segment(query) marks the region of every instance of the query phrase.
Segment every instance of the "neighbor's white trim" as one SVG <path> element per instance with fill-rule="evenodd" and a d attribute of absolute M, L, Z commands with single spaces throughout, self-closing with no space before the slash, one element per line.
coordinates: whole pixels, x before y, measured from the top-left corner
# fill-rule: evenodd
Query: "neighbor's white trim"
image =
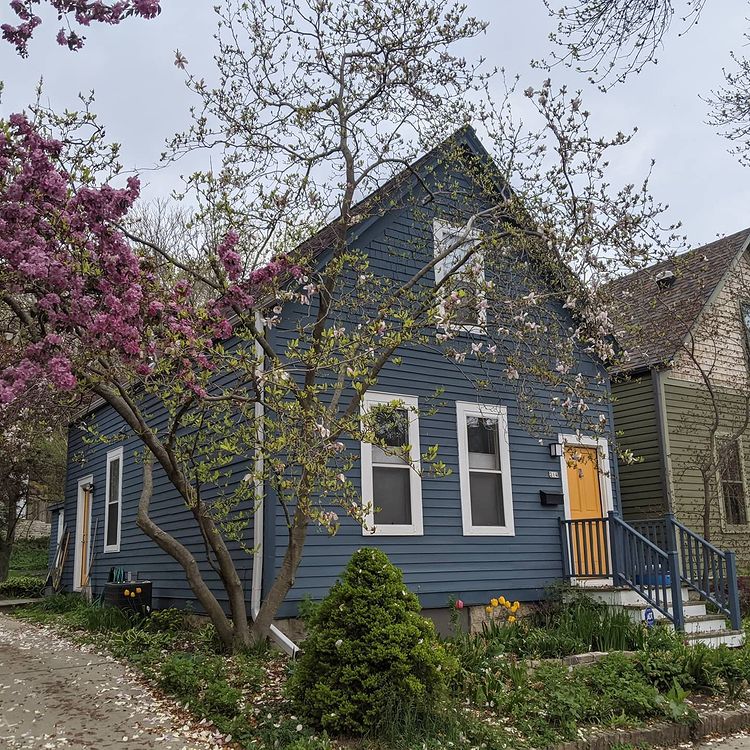
<path fill-rule="evenodd" d="M 604 437 L 598 438 L 572 434 L 560 433 L 557 440 L 563 445 L 563 451 L 560 460 L 562 484 L 563 488 L 565 517 L 567 520 L 571 520 L 569 491 L 567 479 L 567 465 L 565 457 L 565 447 L 570 445 L 585 447 L 593 447 L 597 449 L 599 476 L 600 496 L 602 503 L 602 517 L 607 517 L 609 511 L 614 510 L 611 463 L 610 465 L 608 440 Z"/>
<path fill-rule="evenodd" d="M 747 534 L 750 527 L 750 510 L 748 502 L 748 480 L 746 466 L 745 446 L 742 435 L 734 436 L 732 434 L 719 432 L 715 437 L 716 448 L 718 445 L 718 440 L 727 439 L 736 441 L 738 445 L 740 469 L 744 495 L 745 514 L 749 524 L 731 524 L 727 522 L 724 496 L 718 455 L 714 456 L 716 463 L 716 479 L 718 491 L 720 527 L 723 533 L 733 534 L 740 533 Z"/>
<path fill-rule="evenodd" d="M 264 517 L 265 507 L 265 490 L 263 476 L 263 469 L 264 459 L 261 453 L 255 460 L 256 476 L 254 482 L 255 505 L 253 542 L 254 544 L 250 610 L 251 618 L 255 621 L 260 610 L 262 599 L 263 554 Z M 300 650 L 298 646 L 281 631 L 278 627 L 272 624 L 270 628 L 270 634 L 282 649 L 286 653 L 294 658 Z M 262 445 L 264 438 L 264 411 L 262 379 L 259 386 L 260 397 L 254 406 L 254 414 L 256 421 L 257 444 Z M 256 338 L 255 345 L 256 356 L 258 363 L 257 368 L 258 374 L 262 374 L 264 367 L 264 355 L 262 347 Z M 259 331 L 264 327 L 260 313 L 256 310 L 255 321 Z"/>
<path fill-rule="evenodd" d="M 116 553 L 120 551 L 122 516 L 122 493 L 124 466 L 123 447 L 119 447 L 110 451 L 106 455 L 106 475 L 104 505 L 104 521 L 103 550 L 104 554 L 111 553 Z M 110 499 L 110 471 L 111 463 L 119 458 L 120 465 L 117 510 L 118 515 L 117 522 L 117 539 L 116 544 L 107 545 L 107 537 L 109 525 Z"/>
<path fill-rule="evenodd" d="M 82 558 L 81 555 L 81 541 L 83 530 L 81 521 L 83 501 L 83 487 L 88 484 L 93 485 L 93 475 L 88 475 L 78 480 L 77 487 L 76 527 L 75 536 L 74 554 L 73 591 L 81 591 L 80 578 Z M 90 500 L 87 537 L 89 545 L 83 553 L 88 560 L 89 555 L 89 550 L 91 542 L 91 522 L 93 514 L 92 510 L 94 495 L 92 491 Z"/>
<path fill-rule="evenodd" d="M 376 527 L 374 519 L 374 506 L 372 444 L 361 442 L 361 486 L 363 505 L 371 508 L 366 516 L 366 524 L 362 528 L 362 536 L 423 536 L 423 516 L 421 483 L 420 444 L 418 408 L 418 398 L 413 396 L 398 394 L 371 392 L 367 391 L 361 403 L 360 411 L 363 415 L 374 405 L 401 402 L 407 408 L 411 466 L 408 470 L 410 474 L 411 524 L 382 524 Z"/>
<path fill-rule="evenodd" d="M 440 254 L 444 251 L 440 246 L 444 241 L 446 237 L 455 238 L 463 232 L 465 228 L 451 224 L 447 221 L 435 218 L 433 222 L 433 252 L 435 256 Z M 477 325 L 466 324 L 468 325 L 451 324 L 449 328 L 454 331 L 484 335 L 486 331 L 487 314 L 485 307 L 480 307 Z M 436 284 L 440 282 L 445 275 L 443 265 L 449 260 L 449 256 L 435 266 L 434 271 Z M 473 229 L 466 234 L 466 242 L 477 243 L 481 236 L 481 232 L 477 229 Z M 482 269 L 478 280 L 483 284 L 485 279 L 485 263 L 483 251 L 474 253 L 481 263 Z M 440 289 L 438 306 L 441 314 L 444 310 L 444 288 Z M 484 289 L 481 289 L 481 293 L 477 298 L 485 299 Z"/>
<path fill-rule="evenodd" d="M 508 422 L 506 405 L 479 404 L 470 402 L 456 402 L 456 413 L 461 503 L 463 532 L 463 536 L 515 536 L 514 522 Z M 466 420 L 468 416 L 497 418 L 498 422 L 501 482 L 502 486 L 505 526 L 478 526 L 472 524 L 468 447 Z"/>

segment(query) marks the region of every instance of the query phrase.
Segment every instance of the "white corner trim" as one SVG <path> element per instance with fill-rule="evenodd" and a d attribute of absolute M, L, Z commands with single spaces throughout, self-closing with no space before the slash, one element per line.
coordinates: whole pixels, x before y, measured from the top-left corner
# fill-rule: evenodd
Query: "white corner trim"
<path fill-rule="evenodd" d="M 599 476 L 600 495 L 602 502 L 602 517 L 607 517 L 609 511 L 614 510 L 612 479 L 612 470 L 609 455 L 609 446 L 608 441 L 605 437 L 596 438 L 588 436 L 560 433 L 557 441 L 563 445 L 563 451 L 560 458 L 561 474 L 563 490 L 565 518 L 571 520 L 570 505 L 570 497 L 567 479 L 567 465 L 565 455 L 565 447 L 571 445 L 585 447 L 592 447 L 597 449 Z"/>
<path fill-rule="evenodd" d="M 106 455 L 106 480 L 105 485 L 104 508 L 103 553 L 116 553 L 120 551 L 122 518 L 122 492 L 124 468 L 123 451 L 123 447 L 119 447 L 110 451 Z M 111 463 L 119 458 L 120 467 L 118 480 L 117 527 L 117 543 L 113 545 L 107 545 L 107 536 L 109 525 L 110 499 L 110 473 Z"/>
<path fill-rule="evenodd" d="M 515 536 L 512 488 L 507 407 L 503 405 L 491 405 L 457 401 L 456 406 L 456 416 L 458 447 L 460 487 L 463 536 Z M 505 525 L 501 526 L 477 526 L 472 524 L 468 447 L 468 439 L 466 425 L 466 416 L 492 417 L 498 419 L 501 480 Z"/>
<path fill-rule="evenodd" d="M 424 532 L 421 479 L 421 457 L 418 408 L 418 400 L 416 396 L 367 391 L 361 403 L 360 414 L 366 413 L 372 405 L 389 404 L 395 401 L 400 402 L 407 408 L 411 466 L 410 470 L 411 524 L 381 524 L 376 526 L 374 519 L 374 500 L 372 454 L 372 444 L 361 441 L 361 489 L 363 505 L 369 508 L 362 531 L 362 536 L 422 536 Z"/>

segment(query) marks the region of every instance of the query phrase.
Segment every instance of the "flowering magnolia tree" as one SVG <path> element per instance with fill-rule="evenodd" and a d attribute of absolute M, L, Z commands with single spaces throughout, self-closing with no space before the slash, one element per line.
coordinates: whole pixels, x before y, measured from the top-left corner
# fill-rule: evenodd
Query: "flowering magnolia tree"
<path fill-rule="evenodd" d="M 200 100 L 194 125 L 170 143 L 171 159 L 189 151 L 219 147 L 224 155 L 218 170 L 192 175 L 184 186 L 196 208 L 189 227 L 201 227 L 196 253 L 180 254 L 143 232 L 133 217 L 140 186 L 132 176 L 119 188 L 94 183 L 85 163 L 97 149 L 72 150 L 20 114 L 3 123 L 0 140 L 0 301 L 19 321 L 20 356 L 0 375 L 0 400 L 12 404 L 43 378 L 65 393 L 92 393 L 111 406 L 143 444 L 144 471 L 137 525 L 182 566 L 192 590 L 227 646 L 242 647 L 266 634 L 296 575 L 310 526 L 318 523 L 334 534 L 345 515 L 365 524 L 369 513 L 350 477 L 362 439 L 392 452 L 373 412 L 360 413 L 363 397 L 385 370 L 398 367 L 405 350 L 419 348 L 440 352 L 480 390 L 516 393 L 529 430 L 541 434 L 562 421 L 600 434 L 610 428 L 593 407 L 605 375 L 580 366 L 585 358 L 613 358 L 608 312 L 598 301 L 598 284 L 613 273 L 648 261 L 675 239 L 659 225 L 660 211 L 644 185 L 613 188 L 604 177 L 610 152 L 629 138 L 593 139 L 580 100 L 546 83 L 525 93 L 540 119 L 539 131 L 524 133 L 508 109 L 514 88 L 497 107 L 486 99 L 488 76 L 452 50 L 483 32 L 486 25 L 443 1 L 425 0 L 349 4 L 285 0 L 220 7 L 217 86 L 188 74 L 188 84 Z M 288 542 L 284 559 L 252 625 L 248 625 L 247 595 L 231 551 L 237 544 L 251 552 L 245 533 L 266 487 L 272 488 L 287 520 Z M 161 527 L 150 511 L 153 465 L 171 481 L 192 516 L 230 605 L 227 617 L 200 570 L 203 558 Z M 415 227 L 431 227 L 385 251 L 388 274 L 356 239 L 357 226 L 397 210 L 407 212 Z M 485 130 L 497 159 L 465 149 L 468 120 Z M 445 474 L 438 445 L 425 447 L 419 470 Z M 231 482 L 231 464 L 250 455 L 253 460 L 241 483 Z M 445 219 L 447 234 L 435 250 L 431 230 L 433 219 Z M 404 406 L 394 402 L 377 410 L 380 422 Z M 413 163 L 415 156 L 431 147 L 433 160 Z M 482 335 L 470 335 L 468 320 L 481 323 Z M 489 375 L 499 366 L 504 382 Z"/>
<path fill-rule="evenodd" d="M 130 17 L 137 16 L 148 19 L 156 17 L 160 12 L 160 0 L 126 0 L 113 3 L 107 3 L 95 0 L 12 0 L 9 5 L 17 18 L 16 24 L 6 23 L 0 25 L 3 39 L 12 44 L 21 56 L 28 56 L 28 45 L 37 27 L 41 25 L 43 19 L 35 12 L 43 5 L 47 5 L 57 12 L 59 20 L 65 22 L 56 35 L 57 43 L 74 51 L 84 46 L 85 40 L 72 26 L 87 27 L 94 23 L 115 25 Z"/>

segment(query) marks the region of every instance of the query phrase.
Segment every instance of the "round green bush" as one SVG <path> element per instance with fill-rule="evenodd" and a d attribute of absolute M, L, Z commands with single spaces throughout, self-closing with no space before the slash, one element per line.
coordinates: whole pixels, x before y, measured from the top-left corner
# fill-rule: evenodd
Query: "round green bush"
<path fill-rule="evenodd" d="M 447 682 L 457 667 L 437 639 L 433 623 L 421 617 L 419 599 L 405 587 L 401 571 L 379 549 L 364 548 L 354 554 L 342 576 L 308 621 L 309 635 L 303 646 L 304 652 L 291 677 L 289 687 L 297 711 L 312 724 L 335 735 L 363 736 L 401 715 L 432 711 L 444 695 Z"/>

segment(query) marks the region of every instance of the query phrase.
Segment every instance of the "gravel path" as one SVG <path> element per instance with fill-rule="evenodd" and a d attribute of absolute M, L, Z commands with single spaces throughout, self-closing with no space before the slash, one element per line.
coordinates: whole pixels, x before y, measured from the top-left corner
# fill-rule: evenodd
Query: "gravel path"
<path fill-rule="evenodd" d="M 132 750 L 210 750 L 229 747 L 222 736 L 204 725 L 198 724 L 173 702 L 158 697 L 138 680 L 136 673 L 111 657 L 75 645 L 57 635 L 51 628 L 31 625 L 0 614 L 0 748 L 55 750 L 61 749 Z"/>

